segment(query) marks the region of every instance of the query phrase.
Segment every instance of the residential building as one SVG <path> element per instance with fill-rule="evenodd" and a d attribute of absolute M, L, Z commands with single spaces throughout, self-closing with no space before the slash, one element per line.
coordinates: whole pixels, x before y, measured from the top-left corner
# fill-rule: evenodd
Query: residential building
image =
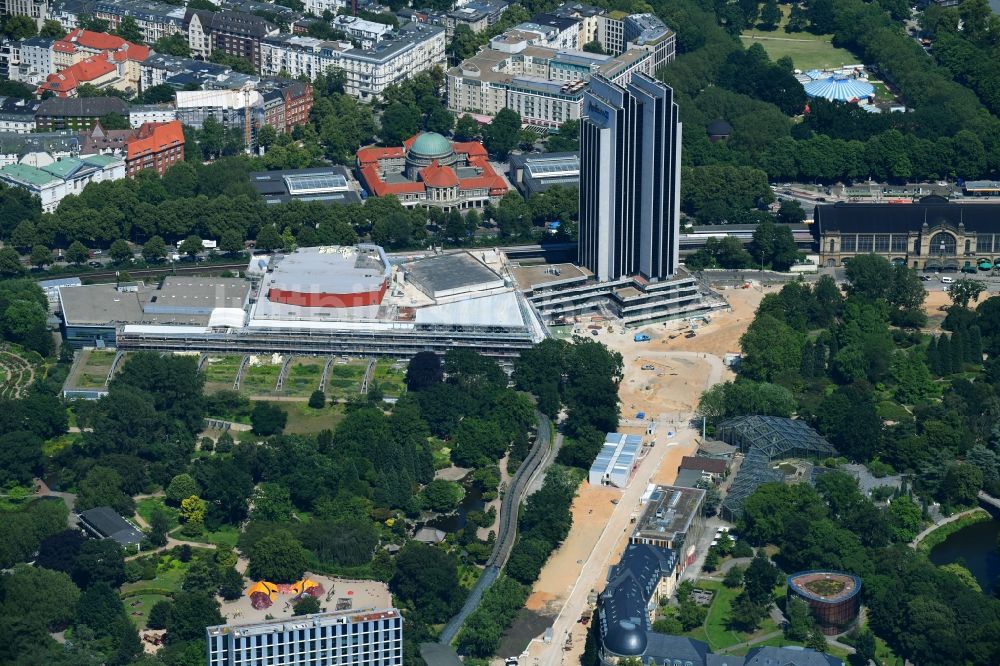
<path fill-rule="evenodd" d="M 43 212 L 54 212 L 62 199 L 71 194 L 79 195 L 88 183 L 120 179 L 125 177 L 125 162 L 119 158 L 107 155 L 97 155 L 80 159 L 71 157 L 52 161 L 42 166 L 32 166 L 25 164 L 10 164 L 0 168 L 0 182 L 27 190 L 40 198 Z"/>
<path fill-rule="evenodd" d="M 117 30 L 124 18 L 128 16 L 135 20 L 143 35 L 142 41 L 148 44 L 152 44 L 162 37 L 183 32 L 183 23 L 185 12 L 184 6 L 177 6 L 151 0 L 98 0 L 89 9 L 94 17 L 108 21 L 111 30 Z"/>
<path fill-rule="evenodd" d="M 147 123 L 166 123 L 177 119 L 177 114 L 176 110 L 172 104 L 156 104 L 152 105 L 133 105 L 130 110 L 129 121 L 132 128 L 137 129 Z"/>
<path fill-rule="evenodd" d="M 267 204 L 281 204 L 294 200 L 306 202 L 318 202 L 328 204 L 354 204 L 361 203 L 360 186 L 346 167 L 338 165 L 303 169 L 290 169 L 250 173 L 250 183 Z"/>
<path fill-rule="evenodd" d="M 47 156 L 40 158 L 42 162 L 47 162 L 47 157 L 57 160 L 67 157 L 76 157 L 80 155 L 80 143 L 79 136 L 72 132 L 32 133 L 33 134 L 0 132 L 0 166 L 11 164 L 25 163 L 33 166 L 40 160 L 35 156 L 39 154 Z"/>
<path fill-rule="evenodd" d="M 578 34 L 578 41 L 581 49 L 585 45 L 592 42 L 600 42 L 601 17 L 608 12 L 605 8 L 574 2 L 567 2 L 554 9 L 550 13 L 556 16 L 577 20 Z"/>
<path fill-rule="evenodd" d="M 140 71 L 140 89 L 144 90 L 157 85 L 166 84 L 178 90 L 189 89 L 195 86 L 201 89 L 223 90 L 228 89 L 238 89 L 248 85 L 255 88 L 262 78 L 258 75 L 238 73 L 225 66 L 199 60 L 159 54 L 154 54 L 142 64 Z"/>
<path fill-rule="evenodd" d="M 109 61 L 107 55 L 101 55 L 88 58 L 47 77 L 46 81 L 40 84 L 36 92 L 40 95 L 49 92 L 59 97 L 75 97 L 79 86 L 85 84 L 91 85 L 97 88 L 113 88 L 119 90 L 124 90 L 128 88 L 123 69 L 115 63 Z"/>
<path fill-rule="evenodd" d="M 675 58 L 676 44 L 676 35 L 657 17 L 650 13 L 626 15 L 622 12 L 612 12 L 599 17 L 599 25 L 598 40 L 607 52 L 617 55 L 631 48 L 640 48 L 651 51 L 654 58 L 654 69 L 658 69 Z"/>
<path fill-rule="evenodd" d="M 397 16 L 414 22 L 425 23 L 446 28 L 446 36 L 450 39 L 459 25 L 465 25 L 476 34 L 482 32 L 499 21 L 510 5 L 506 0 L 461 0 L 455 3 L 454 9 L 446 11 L 425 8 L 421 9 L 405 9 L 395 12 Z"/>
<path fill-rule="evenodd" d="M 263 39 L 278 34 L 278 28 L 259 16 L 231 11 L 223 11 L 213 14 L 211 22 L 211 49 L 221 51 L 228 55 L 242 58 L 252 63 L 255 71 L 261 70 L 261 43 Z"/>
<path fill-rule="evenodd" d="M 534 194 L 542 192 L 555 185 L 578 188 L 580 171 L 579 152 L 556 152 L 540 154 L 512 154 L 509 159 L 509 167 L 508 176 L 511 182 L 526 199 Z"/>
<path fill-rule="evenodd" d="M 304 11 L 315 16 L 322 16 L 327 10 L 336 15 L 342 9 L 350 6 L 350 2 L 346 0 L 304 0 Z"/>
<path fill-rule="evenodd" d="M 187 35 L 188 43 L 192 56 L 203 58 L 208 58 L 212 51 L 212 41 L 211 24 L 214 13 L 207 10 L 188 9 L 185 14 L 183 23 L 184 31 Z"/>
<path fill-rule="evenodd" d="M 126 168 L 128 177 L 135 177 L 140 170 L 153 169 L 162 177 L 167 169 L 177 163 L 183 161 L 185 141 L 182 124 L 175 120 L 167 123 L 147 123 L 142 125 L 126 143 Z"/>
<path fill-rule="evenodd" d="M 276 76 L 282 72 L 293 78 L 305 76 L 312 80 L 332 67 L 343 71 L 346 77 L 345 88 L 347 93 L 363 101 L 378 100 L 386 87 L 403 81 L 445 62 L 445 29 L 436 26 L 408 23 L 371 49 L 356 48 L 349 42 L 329 41 L 294 35 L 280 35 L 267 38 L 261 42 L 261 76 Z"/>
<path fill-rule="evenodd" d="M 624 276 L 637 275 L 652 283 L 672 277 L 679 268 L 680 170 L 681 128 L 672 89 L 644 74 L 637 74 L 624 88 L 601 77 L 594 77 L 585 96 L 585 114 L 581 121 L 581 141 L 579 263 L 591 270 L 599 281 L 616 280 Z"/>
<path fill-rule="evenodd" d="M 27 101 L 17 98 L 0 97 L 0 132 L 7 133 L 29 133 L 34 132 L 36 127 L 35 114 L 41 102 L 36 100 Z"/>
<path fill-rule="evenodd" d="M 55 97 L 41 101 L 35 115 L 37 130 L 42 132 L 64 130 L 78 131 L 91 129 L 99 118 L 110 113 L 116 113 L 127 118 L 129 114 L 129 106 L 127 102 L 116 97 L 70 98 Z"/>
<path fill-rule="evenodd" d="M 474 56 L 447 71 L 448 107 L 455 114 L 470 113 L 486 122 L 504 108 L 517 110 L 524 124 L 552 128 L 581 117 L 584 93 L 592 76 L 599 75 L 619 85 L 626 85 L 635 72 L 653 74 L 651 53 L 634 48 L 618 56 L 595 54 L 573 50 L 558 50 L 533 44 L 538 34 L 511 30 L 491 40 L 490 48 L 483 48 Z"/>
<path fill-rule="evenodd" d="M 365 20 L 354 16 L 342 16 L 337 16 L 331 21 L 331 25 L 334 29 L 343 31 L 351 38 L 358 41 L 362 49 L 371 49 L 392 32 L 392 27 L 383 23 Z"/>
<path fill-rule="evenodd" d="M 517 25 L 512 29 L 524 33 L 533 33 L 539 36 L 532 41 L 534 45 L 543 46 L 560 50 L 577 50 L 583 47 L 579 40 L 579 31 L 577 19 L 551 14 L 543 13 L 535 16 L 529 21 Z"/>
<path fill-rule="evenodd" d="M 842 266 L 854 256 L 875 253 L 894 263 L 925 271 L 989 271 L 1000 265 L 1000 203 L 977 201 L 952 201 L 936 195 L 929 195 L 910 203 L 841 203 L 816 205 L 812 233 L 819 244 L 821 266 Z"/>
<path fill-rule="evenodd" d="M 422 206 L 441 208 L 446 211 L 482 207 L 489 203 L 497 203 L 508 191 L 507 181 L 493 170 L 484 147 L 478 142 L 452 142 L 437 133 L 427 132 L 412 137 L 404 142 L 404 146 L 383 148 L 375 147 L 362 148 L 357 153 L 357 168 L 364 186 L 374 196 L 395 195 L 405 207 Z"/>
<path fill-rule="evenodd" d="M 117 130 L 105 130 L 99 120 L 90 131 L 80 132 L 80 155 L 85 157 L 92 155 L 110 154 L 120 157 L 124 155 L 127 141 L 134 136 L 135 130 L 131 129 Z"/>
<path fill-rule="evenodd" d="M 33 37 L 20 42 L 19 55 L 17 66 L 10 69 L 10 79 L 31 85 L 37 85 L 50 74 L 56 71 L 54 60 L 53 45 L 55 40 L 42 37 Z"/>
<path fill-rule="evenodd" d="M 310 113 L 313 103 L 313 90 L 311 84 L 296 81 L 283 86 L 273 88 L 263 93 L 264 123 L 273 127 L 280 133 L 290 133 L 294 127 L 308 123 Z"/>
<path fill-rule="evenodd" d="M 673 486 L 657 486 L 643 498 L 645 506 L 636 522 L 636 526 L 629 540 L 633 544 L 647 544 L 672 550 L 678 554 L 676 564 L 678 573 L 682 573 L 684 569 L 696 559 L 696 548 L 700 537 L 704 530 L 705 518 L 703 511 L 706 493 L 705 489 Z"/>
<path fill-rule="evenodd" d="M 4 78 L 16 80 L 16 71 L 20 64 L 21 41 L 1 39 L 0 42 L 0 78 Z M 11 76 L 14 72 L 15 76 Z"/>
<path fill-rule="evenodd" d="M 251 624 L 207 626 L 207 666 L 264 666 L 272 664 L 298 664 L 302 666 L 338 665 L 367 666 L 403 666 L 403 618 L 397 609 L 388 608 L 329 612 Z"/>
<path fill-rule="evenodd" d="M 49 4 L 47 0 L 4 0 L 0 8 L 0 13 L 6 15 L 27 16 L 35 20 L 37 27 L 41 27 L 44 21 L 48 16 Z"/>

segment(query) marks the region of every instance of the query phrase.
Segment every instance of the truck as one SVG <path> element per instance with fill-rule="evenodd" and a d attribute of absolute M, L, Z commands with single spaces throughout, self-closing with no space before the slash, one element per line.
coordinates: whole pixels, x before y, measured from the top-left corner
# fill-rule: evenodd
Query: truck
<path fill-rule="evenodd" d="M 638 333 L 634 335 L 634 342 L 648 342 L 652 338 L 647 334 Z"/>

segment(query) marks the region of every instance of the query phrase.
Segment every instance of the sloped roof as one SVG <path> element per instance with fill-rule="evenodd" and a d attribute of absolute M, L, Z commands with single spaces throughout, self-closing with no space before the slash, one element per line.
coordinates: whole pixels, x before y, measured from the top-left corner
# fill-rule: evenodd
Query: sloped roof
<path fill-rule="evenodd" d="M 139 129 L 136 137 L 126 142 L 127 160 L 133 160 L 150 153 L 156 153 L 171 147 L 184 145 L 183 125 L 177 120 L 164 123 L 144 123 Z"/>
<path fill-rule="evenodd" d="M 442 188 L 447 187 L 455 187 L 459 185 L 459 180 L 453 169 L 447 166 L 442 166 L 435 161 L 421 171 L 421 177 L 424 183 L 429 186 Z"/>
<path fill-rule="evenodd" d="M 64 69 L 60 72 L 49 75 L 46 81 L 39 86 L 39 90 L 50 90 L 56 93 L 67 93 L 75 89 L 78 85 L 91 82 L 117 70 L 116 66 L 109 61 L 106 53 L 88 58 Z"/>
<path fill-rule="evenodd" d="M 105 506 L 90 509 L 78 514 L 82 522 L 102 538 L 109 538 L 123 545 L 137 544 L 142 540 L 143 534 L 131 524 L 109 507 Z"/>

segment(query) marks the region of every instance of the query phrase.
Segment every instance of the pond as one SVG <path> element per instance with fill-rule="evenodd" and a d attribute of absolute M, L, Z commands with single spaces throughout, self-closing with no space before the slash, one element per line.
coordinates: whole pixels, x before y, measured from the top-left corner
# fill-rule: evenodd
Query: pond
<path fill-rule="evenodd" d="M 993 520 L 973 524 L 953 534 L 931 551 L 930 560 L 937 565 L 959 562 L 969 569 L 986 594 L 990 594 L 1000 574 L 1000 553 L 998 553 L 998 535 L 1000 535 L 1000 521 Z"/>
<path fill-rule="evenodd" d="M 465 494 L 458 508 L 455 512 L 445 515 L 440 515 L 430 519 L 418 525 L 417 529 L 424 526 L 435 528 L 448 533 L 454 533 L 462 530 L 466 526 L 468 513 L 475 511 L 483 511 L 485 506 L 480 490 L 475 484 L 464 485 Z"/>

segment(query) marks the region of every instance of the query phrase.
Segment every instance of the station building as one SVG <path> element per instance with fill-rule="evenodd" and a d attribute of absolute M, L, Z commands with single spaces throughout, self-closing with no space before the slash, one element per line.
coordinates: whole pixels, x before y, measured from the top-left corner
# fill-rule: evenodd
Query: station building
<path fill-rule="evenodd" d="M 814 212 L 813 234 L 819 245 L 821 266 L 841 266 L 855 256 L 873 253 L 884 257 L 895 264 L 904 265 L 917 270 L 946 272 L 988 270 L 1000 264 L 1000 203 L 977 201 L 951 201 L 938 195 L 928 195 L 912 203 L 842 203 L 817 205 Z"/>

